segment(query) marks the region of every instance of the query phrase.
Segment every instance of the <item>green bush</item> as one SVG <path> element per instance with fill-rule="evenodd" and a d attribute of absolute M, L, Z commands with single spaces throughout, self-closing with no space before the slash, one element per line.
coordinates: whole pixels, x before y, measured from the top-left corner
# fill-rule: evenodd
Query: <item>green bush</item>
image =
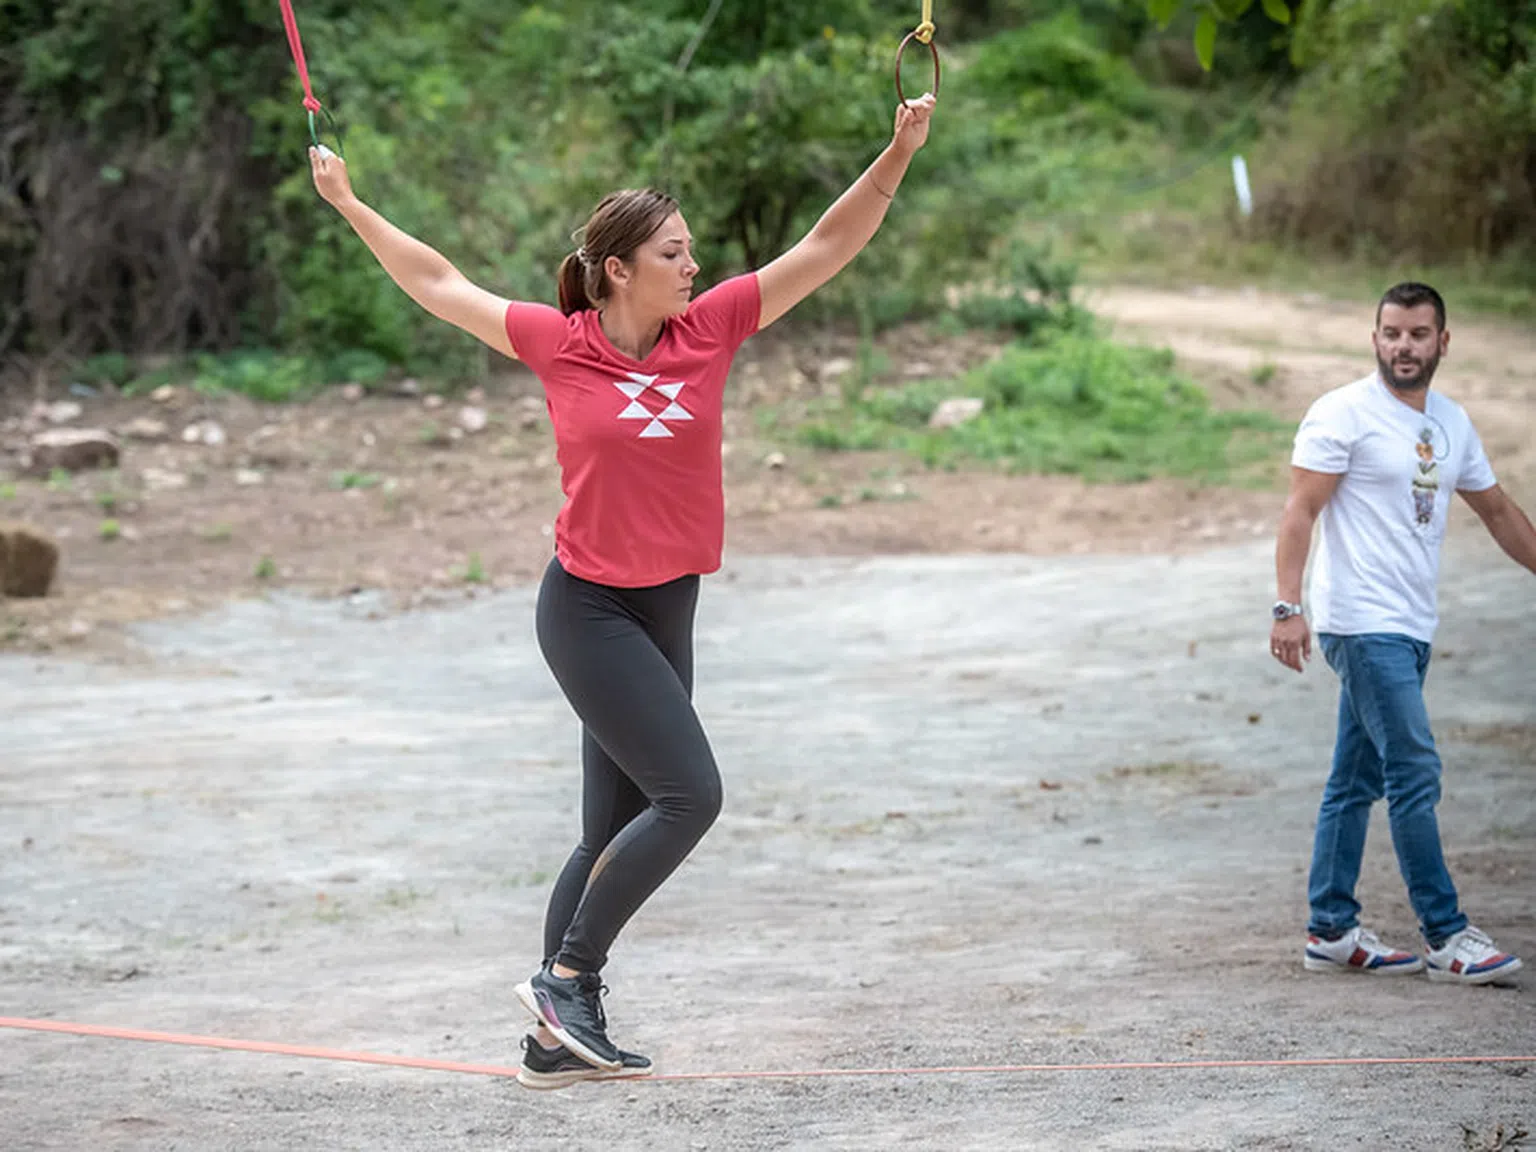
<path fill-rule="evenodd" d="M 1528 0 L 1399 0 L 1391 5 L 1362 0 L 1335 0 L 1310 6 L 1298 28 L 1295 52 L 1305 71 L 1286 141 L 1267 151 L 1267 169 L 1278 174 L 1260 189 L 1258 225 L 1271 238 L 1351 255 L 1376 253 L 1440 261 L 1536 252 L 1536 193 L 1530 176 L 1536 169 L 1536 4 Z"/>
<path fill-rule="evenodd" d="M 922 381 L 891 390 L 876 390 L 823 414 L 802 429 L 802 439 L 812 446 L 838 450 L 883 447 L 907 450 L 935 467 L 965 459 L 984 461 L 1021 473 L 1068 473 L 1096 481 L 1134 481 L 1165 475 L 1212 483 L 1252 479 L 1254 466 L 1272 460 L 1291 430 L 1288 425 L 1266 414 L 1213 411 L 1201 389 L 1174 371 L 1171 352 L 1123 347 L 1081 330 L 1054 333 L 1038 344 L 1014 343 L 996 358 L 957 381 Z M 984 401 L 982 415 L 953 429 L 931 430 L 926 425 L 936 405 L 949 396 L 977 397 Z"/>

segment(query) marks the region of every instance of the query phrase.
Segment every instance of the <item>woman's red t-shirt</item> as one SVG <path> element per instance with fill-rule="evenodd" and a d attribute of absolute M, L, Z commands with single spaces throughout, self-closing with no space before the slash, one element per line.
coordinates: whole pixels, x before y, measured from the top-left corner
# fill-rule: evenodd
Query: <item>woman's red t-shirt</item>
<path fill-rule="evenodd" d="M 669 319 L 655 348 L 639 362 L 613 348 L 602 331 L 596 309 L 567 316 L 546 304 L 510 303 L 504 321 L 514 352 L 542 381 L 554 432 L 565 502 L 555 521 L 556 554 L 562 566 L 576 577 L 616 587 L 646 587 L 719 569 L 724 537 L 724 501 L 721 457 L 723 392 L 734 354 L 758 326 L 761 298 L 755 272 L 722 282 L 693 300 L 683 315 Z"/>

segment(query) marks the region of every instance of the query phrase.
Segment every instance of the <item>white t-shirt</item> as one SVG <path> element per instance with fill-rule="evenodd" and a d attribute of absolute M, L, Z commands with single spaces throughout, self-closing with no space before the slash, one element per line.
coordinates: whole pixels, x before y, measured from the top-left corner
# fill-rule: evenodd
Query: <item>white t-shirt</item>
<path fill-rule="evenodd" d="M 1376 374 L 1322 395 L 1310 408 L 1297 432 L 1292 465 L 1318 472 L 1343 475 L 1320 519 L 1321 531 L 1310 580 L 1310 614 L 1315 631 L 1346 635 L 1395 632 L 1429 643 L 1437 627 L 1436 591 L 1440 552 L 1454 491 L 1483 491 L 1497 481 L 1470 418 L 1458 404 L 1430 389 L 1423 414 L 1396 398 Z"/>

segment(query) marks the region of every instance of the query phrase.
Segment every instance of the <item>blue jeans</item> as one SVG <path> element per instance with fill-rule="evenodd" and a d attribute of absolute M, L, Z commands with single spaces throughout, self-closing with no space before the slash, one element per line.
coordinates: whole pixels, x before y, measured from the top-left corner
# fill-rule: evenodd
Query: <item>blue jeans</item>
<path fill-rule="evenodd" d="M 1426 942 L 1433 948 L 1468 925 L 1442 854 L 1435 808 L 1441 794 L 1441 763 L 1436 751 L 1422 690 L 1431 655 L 1431 645 L 1399 634 L 1318 635 L 1325 659 L 1341 680 L 1338 728 L 1331 774 L 1325 788 L 1317 822 L 1308 891 L 1310 908 L 1309 933 L 1335 935 L 1356 927 L 1361 907 L 1353 895 L 1360 871 L 1372 802 L 1386 796 L 1391 834 L 1400 869 Z"/>

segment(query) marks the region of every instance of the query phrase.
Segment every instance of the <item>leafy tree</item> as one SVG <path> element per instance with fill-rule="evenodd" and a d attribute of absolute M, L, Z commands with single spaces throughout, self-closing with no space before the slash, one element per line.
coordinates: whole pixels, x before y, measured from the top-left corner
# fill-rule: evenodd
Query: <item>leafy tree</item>
<path fill-rule="evenodd" d="M 1177 16 L 1186 11 L 1195 12 L 1197 19 L 1194 36 L 1196 50 L 1203 67 L 1209 71 L 1213 65 L 1219 25 L 1236 23 L 1254 4 L 1256 0 L 1145 0 L 1148 13 L 1161 27 L 1166 28 Z M 1286 25 L 1291 24 L 1292 14 L 1289 0 L 1258 0 L 1265 14 L 1277 24 Z"/>

